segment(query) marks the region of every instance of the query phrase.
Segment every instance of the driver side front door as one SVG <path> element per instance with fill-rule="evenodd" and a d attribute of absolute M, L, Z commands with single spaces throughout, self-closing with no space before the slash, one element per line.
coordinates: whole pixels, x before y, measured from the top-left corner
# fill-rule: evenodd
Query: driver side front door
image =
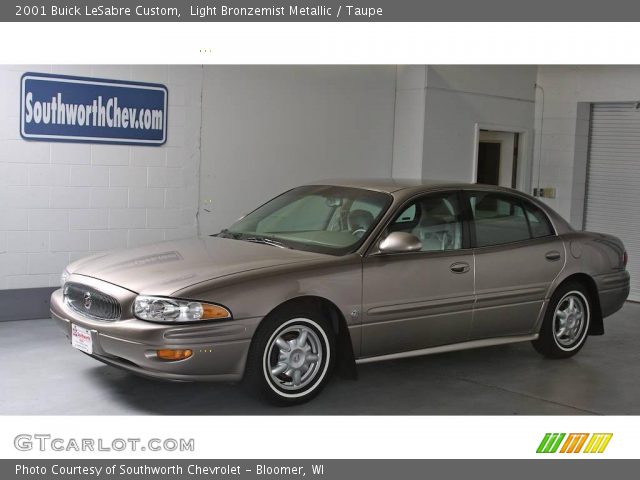
<path fill-rule="evenodd" d="M 434 346 L 463 342 L 469 339 L 474 301 L 474 257 L 469 245 L 461 208 L 461 197 L 459 192 L 449 192 L 426 194 L 401 207 L 400 212 L 386 229 L 386 235 L 392 231 L 404 231 L 418 237 L 422 243 L 422 249 L 416 252 L 398 253 L 372 253 L 363 260 L 363 294 L 362 357 L 369 357 L 417 350 Z"/>

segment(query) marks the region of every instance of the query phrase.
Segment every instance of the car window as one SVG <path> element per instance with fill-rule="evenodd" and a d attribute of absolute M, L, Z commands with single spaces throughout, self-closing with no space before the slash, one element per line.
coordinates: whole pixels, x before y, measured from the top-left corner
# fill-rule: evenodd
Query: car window
<path fill-rule="evenodd" d="M 390 225 L 388 231 L 403 231 L 414 235 L 419 238 L 422 244 L 422 251 L 438 251 L 453 250 L 462 248 L 462 221 L 456 193 L 447 193 L 445 194 L 432 194 L 422 197 L 411 204 L 398 215 Z"/>
<path fill-rule="evenodd" d="M 257 223 L 256 233 L 268 233 L 274 231 L 283 231 L 294 232 L 323 229 L 329 218 L 334 212 L 335 208 L 328 204 L 322 196 L 318 195 L 311 195 L 299 199 L 285 206 Z"/>
<path fill-rule="evenodd" d="M 529 227 L 520 199 L 502 194 L 497 194 L 490 192 L 474 192 L 469 195 L 475 228 L 476 242 L 478 247 L 497 245 L 530 239 Z"/>
<path fill-rule="evenodd" d="M 357 188 L 318 185 L 301 187 L 291 190 L 273 199 L 247 215 L 223 231 L 219 235 L 228 238 L 251 241 L 275 241 L 286 247 L 337 255 L 343 255 L 356 249 L 371 231 L 389 206 L 392 200 L 390 194 Z"/>
<path fill-rule="evenodd" d="M 416 217 L 416 204 L 414 203 L 407 208 L 399 215 L 395 221 L 396 224 L 409 223 L 414 221 Z"/>
<path fill-rule="evenodd" d="M 549 221 L 545 213 L 537 207 L 532 204 L 526 202 L 524 203 L 527 217 L 531 231 L 532 238 L 538 238 L 553 235 L 553 231 Z"/>

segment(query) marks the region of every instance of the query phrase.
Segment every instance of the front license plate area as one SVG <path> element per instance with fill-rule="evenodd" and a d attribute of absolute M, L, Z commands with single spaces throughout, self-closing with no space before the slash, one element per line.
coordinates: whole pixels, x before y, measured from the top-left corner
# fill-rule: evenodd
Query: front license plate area
<path fill-rule="evenodd" d="M 93 354 L 92 338 L 91 331 L 87 329 L 74 324 L 71 324 L 71 342 L 73 347 L 84 352 L 88 354 Z"/>

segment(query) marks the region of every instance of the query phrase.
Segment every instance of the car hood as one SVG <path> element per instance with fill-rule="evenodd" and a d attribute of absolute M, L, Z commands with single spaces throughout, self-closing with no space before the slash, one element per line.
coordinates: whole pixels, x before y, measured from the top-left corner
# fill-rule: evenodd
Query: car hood
<path fill-rule="evenodd" d="M 96 278 L 122 287 L 137 293 L 160 295 L 168 295 L 179 290 L 201 282 L 249 271 L 326 258 L 326 255 L 219 237 L 199 237 L 191 239 L 165 242 L 134 248 L 119 250 L 96 255 L 76 261 L 68 267 L 70 273 Z"/>

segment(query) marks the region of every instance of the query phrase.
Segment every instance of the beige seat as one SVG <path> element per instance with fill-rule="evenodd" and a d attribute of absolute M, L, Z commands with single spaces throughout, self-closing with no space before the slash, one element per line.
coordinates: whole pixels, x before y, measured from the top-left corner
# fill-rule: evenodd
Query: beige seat
<path fill-rule="evenodd" d="M 421 212 L 419 224 L 414 228 L 412 233 L 422 241 L 422 251 L 442 251 L 460 248 L 461 234 L 461 227 L 459 222 L 443 198 L 426 198 L 420 205 Z"/>

